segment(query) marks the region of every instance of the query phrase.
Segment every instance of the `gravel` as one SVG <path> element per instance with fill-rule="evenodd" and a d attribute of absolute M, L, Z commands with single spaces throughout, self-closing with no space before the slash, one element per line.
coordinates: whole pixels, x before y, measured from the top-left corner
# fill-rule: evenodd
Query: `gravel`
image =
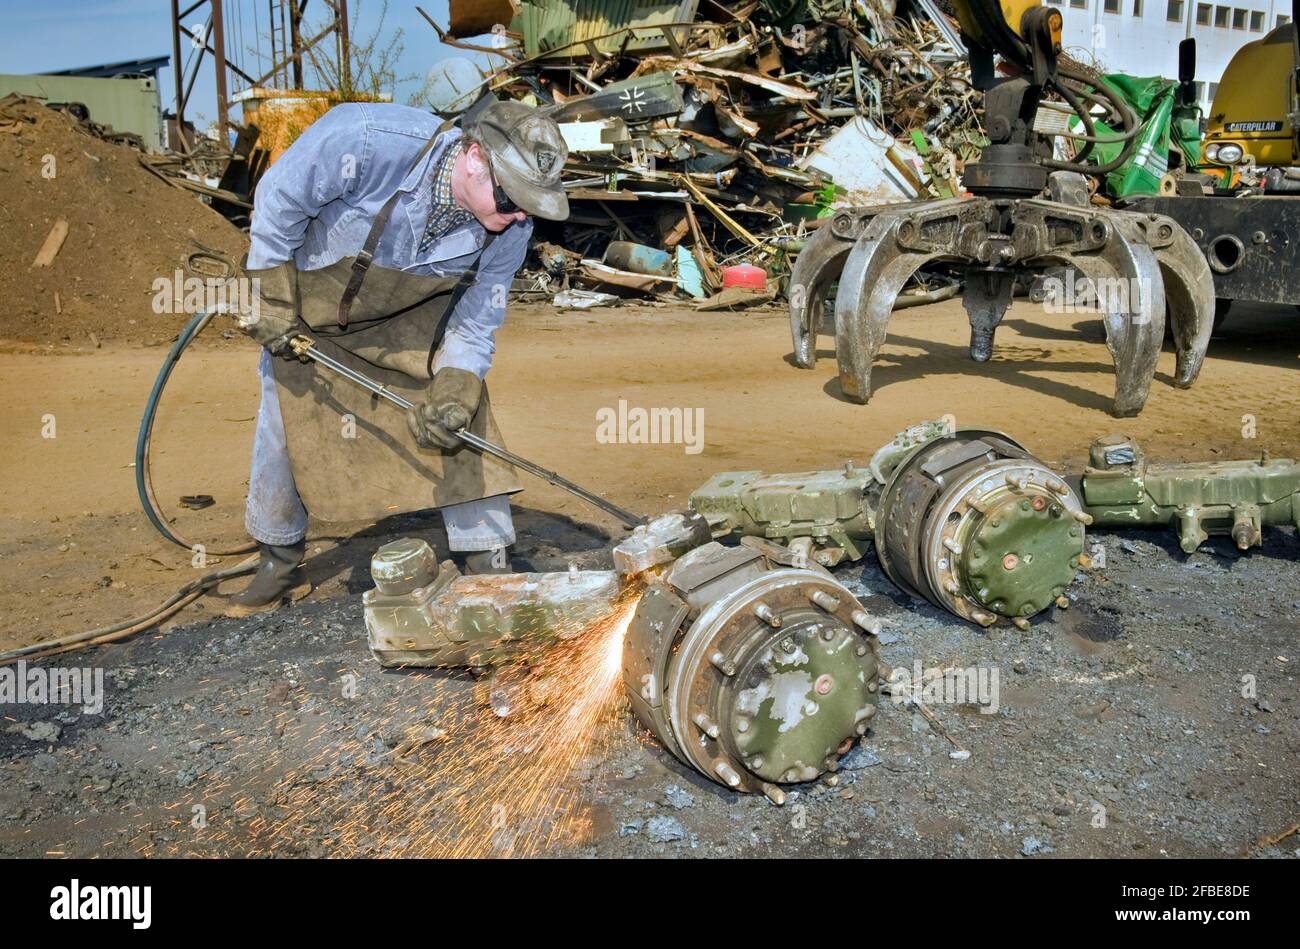
<path fill-rule="evenodd" d="M 1019 859 L 1052 856 L 1298 856 L 1294 836 L 1265 847 L 1256 842 L 1291 825 L 1300 809 L 1299 618 L 1294 590 L 1300 542 L 1293 530 L 1269 530 L 1265 548 L 1242 556 L 1226 541 L 1185 557 L 1171 533 L 1120 536 L 1093 531 L 1108 564 L 1075 585 L 1073 606 L 1034 619 L 1031 629 L 970 627 L 892 587 L 873 559 L 840 570 L 868 591 L 862 601 L 892 635 L 881 651 L 888 666 L 956 666 L 999 671 L 996 713 L 971 702 L 929 705 L 934 725 L 884 694 L 871 731 L 844 758 L 839 773 L 790 789 L 784 807 L 719 786 L 669 756 L 623 712 L 611 717 L 608 741 L 563 782 L 588 830 L 578 841 L 532 852 L 585 856 L 987 856 Z M 401 780 L 412 761 L 433 760 L 455 748 L 455 711 L 473 700 L 474 680 L 464 673 L 380 670 L 366 651 L 358 582 L 347 597 L 306 601 L 269 616 L 198 622 L 63 658 L 105 669 L 105 702 L 100 715 L 78 707 L 10 706 L 0 737 L 0 856 L 262 855 L 267 826 L 287 822 L 295 829 L 272 852 L 321 857 L 339 853 L 342 833 L 323 813 L 293 813 L 286 791 L 319 786 L 323 800 L 362 801 L 379 791 L 435 796 L 450 787 Z M 391 826 L 376 812 L 371 833 L 352 850 L 379 855 L 401 851 L 418 828 Z M 528 735 L 511 736 L 508 720 L 498 724 L 501 760 L 529 762 Z M 559 553 L 531 558 L 536 569 L 563 569 Z M 519 846 L 506 831 L 493 847 Z M 480 793 L 470 776 L 460 793 Z M 408 738 L 416 750 L 394 752 Z"/>

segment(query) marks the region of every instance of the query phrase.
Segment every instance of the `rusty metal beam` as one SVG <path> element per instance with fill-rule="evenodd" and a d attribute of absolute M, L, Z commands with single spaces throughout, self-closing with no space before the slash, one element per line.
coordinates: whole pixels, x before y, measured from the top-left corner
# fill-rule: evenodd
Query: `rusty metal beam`
<path fill-rule="evenodd" d="M 312 38 L 304 41 L 301 31 L 304 10 L 309 0 L 267 0 L 269 17 L 272 67 L 260 77 L 251 76 L 227 58 L 224 29 L 225 0 L 195 0 L 182 8 L 182 0 L 172 0 L 170 12 L 172 31 L 172 56 L 175 73 L 176 112 L 178 128 L 183 127 L 188 102 L 207 52 L 213 55 L 215 63 L 218 125 L 223 136 L 235 125 L 231 120 L 227 70 L 251 87 L 262 85 L 284 73 L 284 82 L 300 89 L 304 83 L 303 57 L 325 37 L 333 33 L 338 36 L 339 82 L 343 92 L 351 88 L 351 71 L 346 0 L 322 0 L 333 14 L 332 22 Z M 183 19 L 201 9 L 206 3 L 212 11 L 204 27 L 205 35 L 199 35 L 182 23 Z M 182 62 L 182 34 L 191 42 L 198 53 L 190 72 Z M 275 24 L 277 7 L 282 16 L 282 26 L 278 31 Z M 282 59 L 276 57 L 286 47 L 289 54 Z"/>
<path fill-rule="evenodd" d="M 304 88 L 303 71 L 301 57 L 301 25 L 302 15 L 305 4 L 300 5 L 294 0 L 290 0 L 289 10 L 290 24 L 290 48 L 292 53 L 296 54 L 292 60 L 293 88 L 298 89 Z"/>
<path fill-rule="evenodd" d="M 501 49 L 480 46 L 464 42 L 441 28 L 423 8 L 417 5 L 416 9 L 435 31 L 441 43 L 459 49 L 494 55 L 506 60 L 509 64 L 516 64 L 518 60 Z"/>
<path fill-rule="evenodd" d="M 183 33 L 195 43 L 196 47 L 203 51 L 217 55 L 215 50 L 211 44 L 204 38 L 196 35 L 187 28 L 183 26 L 179 26 L 176 32 Z M 226 60 L 226 66 L 235 73 L 247 82 L 253 83 L 254 79 L 228 60 Z"/>
<path fill-rule="evenodd" d="M 346 0 L 338 0 L 335 10 L 339 41 L 339 67 L 340 83 L 344 90 L 350 91 L 352 87 L 352 81 L 350 63 L 350 40 L 347 4 Z"/>
<path fill-rule="evenodd" d="M 218 129 L 222 147 L 228 146 L 229 108 L 226 81 L 226 66 L 224 28 L 222 0 L 210 0 L 212 9 L 214 52 L 217 64 L 216 75 L 216 82 Z"/>
<path fill-rule="evenodd" d="M 336 24 L 331 24 L 324 29 L 314 37 L 304 43 L 300 52 L 289 57 L 284 61 L 274 64 L 270 70 L 261 77 L 253 82 L 253 85 L 260 85 L 281 69 L 295 60 L 300 60 L 302 56 L 315 47 L 323 38 L 336 30 Z"/>
<path fill-rule="evenodd" d="M 173 24 L 172 35 L 173 59 L 172 64 L 176 94 L 175 114 L 180 146 L 178 150 L 184 152 L 188 151 L 188 144 L 185 140 L 184 131 L 184 101 L 183 77 L 180 44 L 180 32 L 178 28 L 182 14 L 179 9 L 179 0 L 171 0 Z M 175 149 L 175 143 L 168 143 Z"/>
<path fill-rule="evenodd" d="M 672 27 L 664 26 L 661 31 L 669 48 L 671 53 L 674 57 L 681 58 L 683 55 L 683 48 L 673 31 Z"/>

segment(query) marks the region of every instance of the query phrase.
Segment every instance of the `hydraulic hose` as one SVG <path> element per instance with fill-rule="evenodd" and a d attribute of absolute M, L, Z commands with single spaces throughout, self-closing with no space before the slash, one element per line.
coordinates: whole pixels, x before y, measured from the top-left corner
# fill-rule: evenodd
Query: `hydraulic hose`
<path fill-rule="evenodd" d="M 149 613 L 111 625 L 81 632 L 0 653 L 0 667 L 21 659 L 38 659 L 60 653 L 118 640 L 158 624 L 224 580 L 254 571 L 257 566 L 257 557 L 251 557 L 233 566 L 206 574 L 185 585 L 154 610 Z"/>
<path fill-rule="evenodd" d="M 174 614 L 225 580 L 252 572 L 258 567 L 258 557 L 248 557 L 236 565 L 205 574 L 182 587 L 153 611 L 115 624 L 85 631 L 0 653 L 0 667 L 22 659 L 39 659 L 61 653 L 119 640 L 156 625 Z M 182 353 L 217 314 L 204 308 L 189 320 L 166 357 L 152 388 L 142 417 L 136 445 L 135 462 L 136 488 L 145 515 L 162 536 L 177 545 L 192 551 L 196 546 L 173 531 L 158 503 L 151 482 L 149 451 L 153 426 L 162 393 Z M 257 547 L 251 545 L 239 548 L 208 552 L 213 556 L 235 556 L 249 553 Z"/>
<path fill-rule="evenodd" d="M 1093 175 L 1106 174 L 1121 166 L 1131 155 L 1140 126 L 1134 111 L 1098 79 L 1093 79 L 1088 70 L 1063 63 L 1059 66 L 1059 76 L 1051 85 L 1067 102 L 1083 122 L 1086 131 L 1084 135 L 1062 133 L 1061 137 L 1082 141 L 1086 145 L 1071 163 L 1044 158 L 1043 164 L 1047 167 Z M 1081 96 L 1091 101 L 1103 101 L 1111 112 L 1110 118 L 1117 118 L 1120 126 L 1119 135 L 1102 138 L 1097 136 L 1093 119 Z M 1121 144 L 1121 151 L 1107 163 L 1086 164 L 1079 160 L 1089 155 L 1095 144 Z"/>
<path fill-rule="evenodd" d="M 172 372 L 186 348 L 202 332 L 217 312 L 205 309 L 199 311 L 183 328 L 160 369 L 149 396 L 141 422 L 136 445 L 135 460 L 135 472 L 137 492 L 145 514 L 164 539 L 192 551 L 197 546 L 174 532 L 159 505 L 152 487 L 149 451 L 153 426 L 161 396 Z M 208 551 L 212 556 L 235 556 L 256 550 L 254 544 L 228 550 Z"/>

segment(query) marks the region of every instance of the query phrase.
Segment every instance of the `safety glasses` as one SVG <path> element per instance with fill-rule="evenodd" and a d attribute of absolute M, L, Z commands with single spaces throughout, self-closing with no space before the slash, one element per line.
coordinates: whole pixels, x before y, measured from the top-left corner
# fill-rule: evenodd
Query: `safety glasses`
<path fill-rule="evenodd" d="M 514 214 L 521 210 L 506 193 L 497 181 L 490 159 L 488 165 L 490 178 L 492 185 L 495 208 L 498 213 L 505 215 Z"/>

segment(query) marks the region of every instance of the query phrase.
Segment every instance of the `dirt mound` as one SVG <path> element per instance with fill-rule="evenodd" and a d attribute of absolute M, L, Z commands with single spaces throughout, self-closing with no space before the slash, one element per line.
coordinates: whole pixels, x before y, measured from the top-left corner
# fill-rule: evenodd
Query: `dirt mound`
<path fill-rule="evenodd" d="M 101 140 L 81 130 L 74 119 L 46 108 L 35 99 L 0 100 L 0 302 L 0 340 L 82 348 L 106 340 L 154 343 L 172 338 L 188 316 L 183 313 L 155 313 L 155 281 L 184 271 L 186 256 L 198 250 L 195 241 L 239 261 L 248 243 L 239 230 L 189 192 L 173 187 L 139 165 L 137 150 Z M 31 266 L 57 221 L 66 220 L 69 234 L 50 266 Z"/>

